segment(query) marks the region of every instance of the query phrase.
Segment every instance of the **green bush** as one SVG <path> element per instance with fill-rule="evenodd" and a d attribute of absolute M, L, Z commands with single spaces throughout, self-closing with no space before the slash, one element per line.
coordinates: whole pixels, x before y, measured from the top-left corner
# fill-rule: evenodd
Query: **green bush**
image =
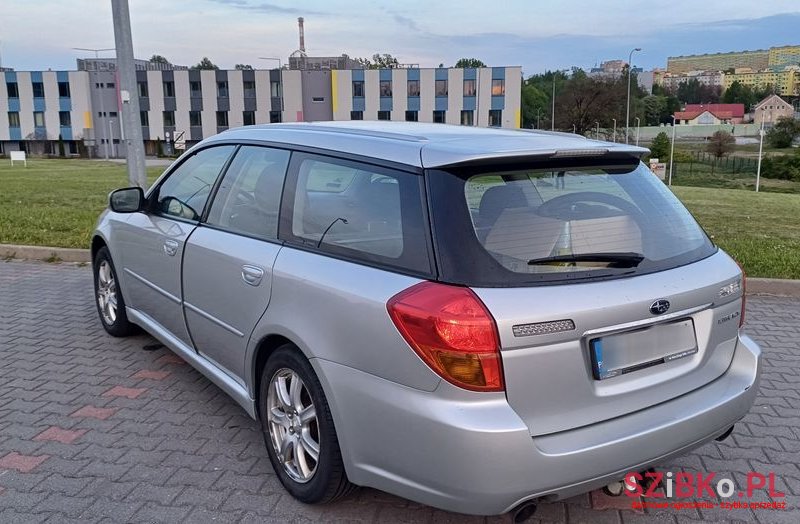
<path fill-rule="evenodd" d="M 762 176 L 768 178 L 800 182 L 800 148 L 798 148 L 793 155 L 770 156 L 763 159 L 762 164 Z"/>

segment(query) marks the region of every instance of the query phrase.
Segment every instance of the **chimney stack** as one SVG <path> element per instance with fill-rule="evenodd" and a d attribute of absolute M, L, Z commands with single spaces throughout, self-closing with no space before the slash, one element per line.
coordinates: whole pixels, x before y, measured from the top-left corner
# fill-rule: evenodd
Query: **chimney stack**
<path fill-rule="evenodd" d="M 301 52 L 305 53 L 304 27 L 304 17 L 298 17 L 299 37 L 299 48 Z"/>

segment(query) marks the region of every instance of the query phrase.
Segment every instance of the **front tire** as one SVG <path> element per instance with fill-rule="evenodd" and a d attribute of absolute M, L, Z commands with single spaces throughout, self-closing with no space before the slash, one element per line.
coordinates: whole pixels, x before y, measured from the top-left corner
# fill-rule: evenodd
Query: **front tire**
<path fill-rule="evenodd" d="M 107 247 L 104 246 L 98 250 L 93 263 L 95 302 L 100 320 L 105 330 L 114 337 L 123 337 L 136 333 L 136 327 L 128 320 L 117 274 Z"/>
<path fill-rule="evenodd" d="M 262 372 L 259 396 L 259 410 L 262 428 L 269 457 L 276 474 L 287 491 L 299 501 L 309 504 L 330 502 L 350 493 L 356 487 L 347 480 L 331 412 L 320 383 L 310 364 L 295 346 L 287 344 L 275 350 L 268 360 Z"/>

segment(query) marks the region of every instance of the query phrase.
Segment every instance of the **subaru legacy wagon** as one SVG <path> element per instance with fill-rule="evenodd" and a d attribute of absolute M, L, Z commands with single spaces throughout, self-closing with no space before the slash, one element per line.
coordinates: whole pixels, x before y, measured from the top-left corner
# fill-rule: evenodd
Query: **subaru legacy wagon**
<path fill-rule="evenodd" d="M 145 192 L 135 187 L 114 191 L 91 242 L 97 308 L 103 327 L 113 336 L 125 336 L 141 327 L 215 383 L 260 422 L 273 469 L 288 492 L 305 503 L 329 502 L 360 486 L 369 486 L 439 508 L 470 514 L 497 515 L 606 486 L 728 433 L 752 406 L 760 373 L 760 349 L 743 332 L 745 280 L 740 266 L 714 244 L 670 190 L 639 160 L 648 150 L 566 134 L 412 123 L 348 122 L 240 127 L 204 140 L 186 152 Z"/>

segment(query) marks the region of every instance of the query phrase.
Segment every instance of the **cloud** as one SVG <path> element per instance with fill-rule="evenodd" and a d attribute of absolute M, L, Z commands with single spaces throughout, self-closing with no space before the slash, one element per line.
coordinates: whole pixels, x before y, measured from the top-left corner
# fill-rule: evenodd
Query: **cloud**
<path fill-rule="evenodd" d="M 261 2 L 262 3 L 251 3 L 245 0 L 209 0 L 212 2 L 245 10 L 261 12 L 265 13 L 302 16 L 303 15 L 328 16 L 332 13 L 289 7 L 285 7 L 273 4 Z"/>

